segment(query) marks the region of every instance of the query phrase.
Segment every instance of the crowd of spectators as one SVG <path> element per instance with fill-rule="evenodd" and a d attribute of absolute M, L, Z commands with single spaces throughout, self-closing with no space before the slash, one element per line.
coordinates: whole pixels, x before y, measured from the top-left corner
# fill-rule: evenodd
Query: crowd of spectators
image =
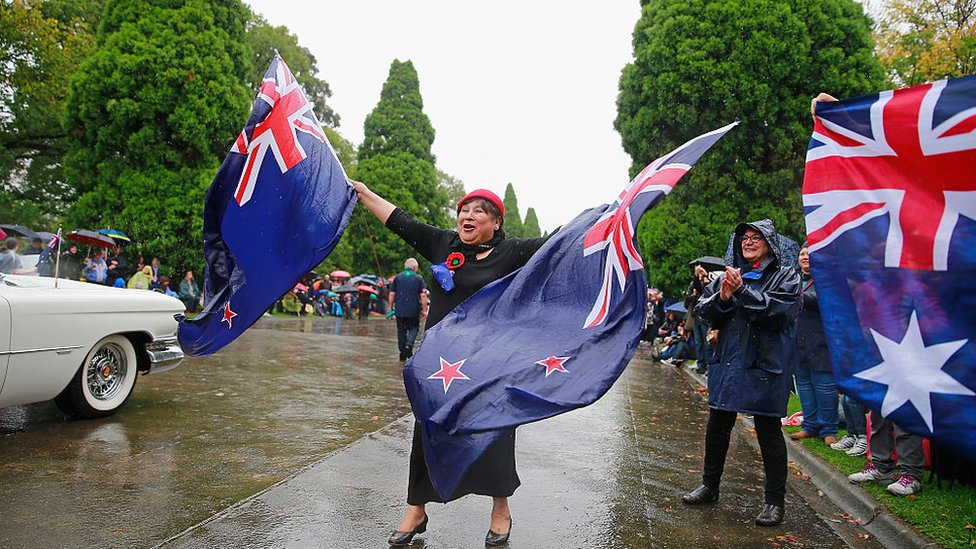
<path fill-rule="evenodd" d="M 388 305 L 389 297 L 389 281 L 374 275 L 360 275 L 356 277 L 321 275 L 313 271 L 303 276 L 295 286 L 273 304 L 269 311 L 304 316 L 327 316 L 364 319 L 374 316 L 391 317 L 393 313 Z"/>
<path fill-rule="evenodd" d="M 55 247 L 50 248 L 39 238 L 33 238 L 26 249 L 21 250 L 20 241 L 14 237 L 9 237 L 2 241 L 0 252 L 0 273 L 34 275 L 53 277 L 109 286 L 155 291 L 181 299 L 188 312 L 198 312 L 202 305 L 202 295 L 191 271 L 186 271 L 174 289 L 168 276 L 164 275 L 158 258 L 152 256 L 147 264 L 141 255 L 134 265 L 130 266 L 120 247 L 90 249 L 88 254 L 82 253 L 78 244 L 71 242 L 63 242 L 61 255 L 57 255 Z M 27 268 L 23 256 L 38 255 L 37 263 Z"/>

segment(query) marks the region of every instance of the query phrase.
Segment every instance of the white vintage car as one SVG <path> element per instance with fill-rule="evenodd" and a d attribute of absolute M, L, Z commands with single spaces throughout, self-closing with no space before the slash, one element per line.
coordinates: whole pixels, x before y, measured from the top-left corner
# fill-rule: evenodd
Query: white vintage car
<path fill-rule="evenodd" d="M 176 367 L 185 357 L 176 340 L 177 323 L 172 315 L 183 312 L 184 306 L 179 300 L 156 292 L 115 288 L 61 279 L 56 289 L 52 278 L 0 274 L 0 407 L 38 402 L 53 399 L 64 412 L 76 418 L 93 418 L 111 415 L 127 400 L 133 390 L 138 373 L 158 372 Z"/>

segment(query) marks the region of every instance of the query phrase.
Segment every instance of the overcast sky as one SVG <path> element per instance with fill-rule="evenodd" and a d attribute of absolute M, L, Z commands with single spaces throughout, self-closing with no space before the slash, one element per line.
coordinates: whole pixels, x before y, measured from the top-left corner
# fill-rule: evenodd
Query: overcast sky
<path fill-rule="evenodd" d="M 631 33 L 640 13 L 639 0 L 570 1 L 542 0 L 497 0 L 477 3 L 460 0 L 344 0 L 244 0 L 273 25 L 285 25 L 317 58 L 321 78 L 331 84 L 331 106 L 341 116 L 340 134 L 358 145 L 362 142 L 364 117 L 375 107 L 393 59 L 411 60 L 418 72 L 425 110 L 437 134 L 433 147 L 438 168 L 462 180 L 469 191 L 482 186 L 502 195 L 507 183 L 513 183 L 523 218 L 528 207 L 535 207 L 543 230 L 553 230 L 586 208 L 611 201 L 628 180 L 629 157 L 623 151 L 619 134 L 612 128 L 620 70 L 632 59 Z"/>

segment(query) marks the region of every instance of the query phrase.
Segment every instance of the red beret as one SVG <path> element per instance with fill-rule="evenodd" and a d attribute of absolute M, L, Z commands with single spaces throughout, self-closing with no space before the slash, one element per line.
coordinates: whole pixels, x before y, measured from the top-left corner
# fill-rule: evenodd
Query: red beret
<path fill-rule="evenodd" d="M 496 206 L 499 210 L 503 219 L 505 212 L 503 203 L 501 200 L 495 193 L 487 189 L 476 189 L 468 194 L 457 203 L 457 213 L 459 213 L 463 204 L 473 199 L 480 198 L 488 201 Z"/>

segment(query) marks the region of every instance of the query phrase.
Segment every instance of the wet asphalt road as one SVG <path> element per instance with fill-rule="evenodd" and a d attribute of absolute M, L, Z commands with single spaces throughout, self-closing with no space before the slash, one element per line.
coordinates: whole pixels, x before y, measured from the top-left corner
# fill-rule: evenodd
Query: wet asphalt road
<path fill-rule="evenodd" d="M 174 371 L 140 378 L 130 402 L 111 419 L 67 422 L 51 402 L 0 410 L 0 547 L 143 547 L 161 544 L 178 547 L 388 547 L 384 540 L 403 510 L 411 421 L 401 379 L 392 320 L 264 319 L 236 342 L 213 357 L 188 360 Z M 679 496 L 699 483 L 706 409 L 703 398 L 685 375 L 674 368 L 637 359 L 603 400 L 590 407 L 519 429 L 517 458 L 523 485 L 511 500 L 514 522 L 511 548 L 774 547 L 871 547 L 871 542 L 856 539 L 858 532 L 831 520 L 835 509 L 800 480 L 791 479 L 786 522 L 779 528 L 761 529 L 751 523 L 762 503 L 761 464 L 745 433 L 734 437 L 719 504 L 699 508 L 681 505 Z M 413 546 L 433 548 L 481 547 L 491 501 L 475 495 L 447 505 L 430 505 L 430 529 Z"/>

